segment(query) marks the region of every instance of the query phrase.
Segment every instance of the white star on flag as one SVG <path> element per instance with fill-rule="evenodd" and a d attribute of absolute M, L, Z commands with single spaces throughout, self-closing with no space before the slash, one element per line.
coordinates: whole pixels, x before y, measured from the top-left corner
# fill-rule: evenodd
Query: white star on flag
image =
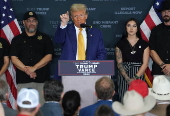
<path fill-rule="evenodd" d="M 6 9 L 6 6 L 2 7 L 5 9 Z"/>
<path fill-rule="evenodd" d="M 159 6 L 159 2 L 156 2 L 156 5 Z"/>

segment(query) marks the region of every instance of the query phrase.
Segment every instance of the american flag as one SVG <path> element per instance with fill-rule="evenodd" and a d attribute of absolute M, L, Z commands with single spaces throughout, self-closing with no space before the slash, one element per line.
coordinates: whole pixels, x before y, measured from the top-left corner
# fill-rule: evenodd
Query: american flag
<path fill-rule="evenodd" d="M 12 8 L 10 4 L 10 1 L 8 0 L 0 0 L 0 16 L 1 14 L 0 19 L 0 37 L 4 38 L 10 43 L 14 36 L 15 36 L 21 33 L 21 30 L 18 24 L 17 19 L 16 19 Z M 7 71 L 6 72 L 6 77 L 9 89 L 8 92 L 9 90 L 9 98 L 8 105 L 14 109 L 15 109 L 15 102 L 17 95 L 16 77 L 16 73 L 13 65 L 10 60 L 10 64 Z"/>
<path fill-rule="evenodd" d="M 157 12 L 156 8 L 157 9 L 161 9 L 162 3 L 165 0 L 155 0 L 155 1 L 149 12 L 144 20 L 140 26 L 142 38 L 147 41 L 149 40 L 149 37 L 152 29 L 159 24 L 162 23 L 162 20 L 160 12 Z M 152 87 L 152 85 L 153 77 L 151 73 L 152 67 L 151 69 L 152 62 L 151 58 L 149 62 L 149 66 L 146 70 L 145 73 L 145 78 L 149 86 Z"/>

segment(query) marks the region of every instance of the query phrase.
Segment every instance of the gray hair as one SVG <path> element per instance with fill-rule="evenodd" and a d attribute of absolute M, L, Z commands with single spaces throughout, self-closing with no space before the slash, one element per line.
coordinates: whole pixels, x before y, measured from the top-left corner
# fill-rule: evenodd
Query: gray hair
<path fill-rule="evenodd" d="M 8 98 L 6 98 L 6 93 L 8 93 L 8 88 L 7 84 L 4 80 L 0 79 L 0 102 L 4 101 Z"/>

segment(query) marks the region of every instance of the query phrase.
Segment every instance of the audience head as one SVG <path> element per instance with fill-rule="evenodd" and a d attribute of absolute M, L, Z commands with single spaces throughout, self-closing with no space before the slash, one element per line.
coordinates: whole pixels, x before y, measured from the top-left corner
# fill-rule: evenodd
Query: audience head
<path fill-rule="evenodd" d="M 8 88 L 7 84 L 4 80 L 0 79 L 0 102 L 6 101 L 8 98 Z"/>
<path fill-rule="evenodd" d="M 60 81 L 56 80 L 48 80 L 50 81 L 46 81 L 44 84 L 43 90 L 44 96 L 45 101 L 58 101 L 59 102 L 61 98 L 63 91 L 63 85 Z"/>
<path fill-rule="evenodd" d="M 123 104 L 119 102 L 115 101 L 112 105 L 113 110 L 119 114 L 124 115 L 136 115 L 145 113 L 149 111 L 155 106 L 156 100 L 153 96 L 149 96 L 149 95 L 144 98 L 137 92 L 134 90 L 130 91 L 127 91 L 124 96 L 123 99 Z"/>
<path fill-rule="evenodd" d="M 106 77 L 101 77 L 103 78 L 98 79 L 95 84 L 95 88 L 97 96 L 99 99 L 106 100 L 111 99 L 114 94 L 114 90 L 115 88 L 114 83 L 110 78 Z"/>
<path fill-rule="evenodd" d="M 74 23 L 76 27 L 80 28 L 80 24 L 82 23 L 86 23 L 86 19 L 88 18 L 88 14 L 86 5 L 84 4 L 73 4 L 70 8 L 71 18 Z"/>
<path fill-rule="evenodd" d="M 37 21 L 38 19 L 38 18 L 35 12 L 31 11 L 27 11 L 27 13 L 26 11 L 23 17 L 23 20 L 26 20 L 32 17 L 36 19 Z"/>
<path fill-rule="evenodd" d="M 124 32 L 122 38 L 127 38 L 130 33 L 128 31 L 129 26 L 134 26 L 132 27 L 136 28 L 136 36 L 140 39 L 141 39 L 140 26 L 140 25 L 137 19 L 133 18 L 128 18 L 130 19 L 127 19 L 125 23 L 125 27 Z M 132 24 L 134 25 L 131 25 Z"/>
<path fill-rule="evenodd" d="M 162 2 L 161 9 L 156 9 L 160 12 L 161 12 L 162 17 L 164 21 L 165 22 L 169 22 L 170 20 L 170 15 L 168 13 L 170 9 L 170 0 L 165 0 Z"/>
<path fill-rule="evenodd" d="M 148 91 L 148 86 L 146 82 L 139 79 L 135 79 L 137 80 L 132 81 L 129 86 L 128 91 L 134 90 L 140 94 L 143 96 L 141 97 L 146 97 L 147 96 L 149 92 Z"/>
<path fill-rule="evenodd" d="M 111 107 L 107 105 L 102 105 L 97 108 L 94 116 L 114 116 L 114 115 L 113 111 Z"/>
<path fill-rule="evenodd" d="M 36 111 L 37 113 L 40 106 L 39 101 L 39 95 L 38 91 L 34 89 L 22 88 L 19 92 L 17 98 L 17 103 L 18 107 L 17 107 L 19 112 L 26 112 L 31 113 Z"/>
<path fill-rule="evenodd" d="M 166 79 L 164 75 L 159 75 L 161 76 L 156 76 L 153 81 L 153 85 L 152 88 L 149 88 L 149 95 L 155 96 L 154 97 L 158 100 L 170 100 L 170 82 Z"/>
<path fill-rule="evenodd" d="M 80 95 L 77 91 L 73 90 L 66 92 L 63 97 L 62 101 L 62 105 L 64 112 L 64 116 L 72 116 L 76 114 L 80 107 L 80 104 L 81 100 Z"/>
<path fill-rule="evenodd" d="M 38 18 L 35 12 L 31 11 L 27 11 L 24 15 L 23 20 L 23 24 L 25 28 L 25 32 L 28 34 L 29 33 L 35 33 L 37 31 L 38 23 Z"/>

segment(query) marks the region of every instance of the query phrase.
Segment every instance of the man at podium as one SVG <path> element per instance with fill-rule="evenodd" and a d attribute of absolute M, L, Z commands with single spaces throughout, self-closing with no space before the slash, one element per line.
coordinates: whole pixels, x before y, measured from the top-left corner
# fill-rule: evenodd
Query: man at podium
<path fill-rule="evenodd" d="M 88 14 L 86 5 L 84 4 L 73 4 L 70 8 L 70 16 L 73 22 L 72 24 L 69 24 L 69 14 L 68 10 L 65 14 L 60 15 L 61 20 L 61 24 L 58 26 L 56 31 L 55 38 L 56 43 L 62 44 L 62 52 L 60 58 L 60 60 L 105 60 L 106 58 L 106 51 L 104 46 L 103 39 L 101 31 L 86 24 L 85 25 L 87 17 L 88 19 Z M 82 27 L 81 24 L 84 24 Z"/>
<path fill-rule="evenodd" d="M 62 44 L 62 52 L 60 57 L 59 60 L 105 60 L 106 58 L 106 51 L 104 46 L 103 39 L 101 31 L 86 24 L 86 19 L 87 21 L 88 15 L 87 8 L 85 4 L 73 4 L 70 8 L 70 19 L 71 17 L 73 23 L 69 25 L 69 14 L 68 10 L 65 14 L 60 15 L 61 21 L 61 23 L 57 28 L 55 36 L 55 41 L 60 44 Z M 96 102 L 97 98 L 93 93 L 95 91 L 94 89 L 94 85 L 97 79 L 102 77 L 96 76 L 63 76 L 62 78 L 62 82 L 64 86 L 64 92 L 71 90 L 77 90 L 80 94 L 82 99 L 81 100 L 81 107 L 84 107 L 92 103 Z M 60 80 L 59 76 L 58 75 L 58 70 L 56 70 L 56 74 L 53 79 L 57 79 Z"/>

